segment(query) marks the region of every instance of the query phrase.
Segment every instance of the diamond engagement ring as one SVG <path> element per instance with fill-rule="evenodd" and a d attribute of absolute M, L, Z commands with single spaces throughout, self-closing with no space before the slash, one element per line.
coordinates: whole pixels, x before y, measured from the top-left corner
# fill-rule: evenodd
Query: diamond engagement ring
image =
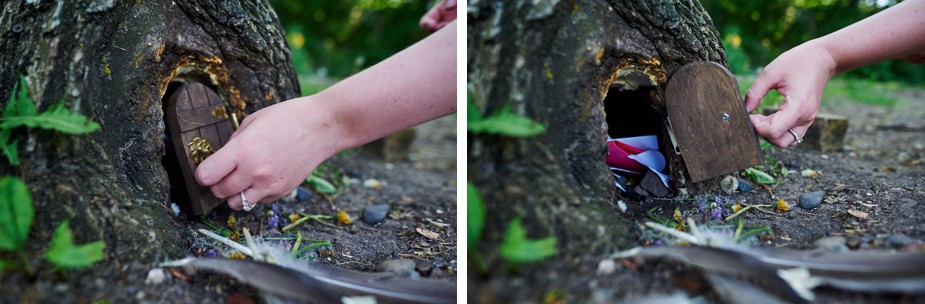
<path fill-rule="evenodd" d="M 240 194 L 240 195 L 242 202 L 244 211 L 249 211 L 253 209 L 256 205 L 257 204 L 253 204 L 248 201 L 244 194 L 244 192 L 243 190 Z"/>
<path fill-rule="evenodd" d="M 792 143 L 791 146 L 794 146 L 800 143 L 802 143 L 803 140 L 792 128 L 787 130 L 794 136 L 795 140 L 796 141 Z"/>

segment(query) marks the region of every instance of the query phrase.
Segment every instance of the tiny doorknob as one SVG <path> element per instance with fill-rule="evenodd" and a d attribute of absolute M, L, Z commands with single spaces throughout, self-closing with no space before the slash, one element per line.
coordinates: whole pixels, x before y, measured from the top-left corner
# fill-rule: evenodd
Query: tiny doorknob
<path fill-rule="evenodd" d="M 190 157 L 195 165 L 199 165 L 202 161 L 214 153 L 214 151 L 210 142 L 204 138 L 199 136 L 194 136 L 187 145 Z"/>

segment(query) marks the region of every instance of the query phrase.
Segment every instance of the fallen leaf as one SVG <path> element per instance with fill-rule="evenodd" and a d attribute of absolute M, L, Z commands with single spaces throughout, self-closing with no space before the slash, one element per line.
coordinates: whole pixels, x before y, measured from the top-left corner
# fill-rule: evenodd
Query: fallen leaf
<path fill-rule="evenodd" d="M 849 208 L 848 213 L 855 217 L 859 219 L 866 220 L 869 218 L 869 215 L 866 213 L 858 210 L 850 209 Z"/>
<path fill-rule="evenodd" d="M 437 240 L 439 239 L 439 235 L 436 233 L 432 231 L 426 229 L 420 228 L 416 228 L 416 231 L 420 234 L 428 238 L 433 240 Z"/>

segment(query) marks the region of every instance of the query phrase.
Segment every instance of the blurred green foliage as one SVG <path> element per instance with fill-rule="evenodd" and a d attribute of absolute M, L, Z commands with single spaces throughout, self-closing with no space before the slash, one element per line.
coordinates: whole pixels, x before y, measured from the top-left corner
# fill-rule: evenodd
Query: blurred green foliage
<path fill-rule="evenodd" d="M 735 74 L 755 74 L 757 68 L 765 65 L 785 51 L 806 41 L 828 34 L 896 4 L 898 0 L 772 0 L 750 1 L 724 0 L 700 0 L 720 31 L 727 54 L 729 64 Z M 922 83 L 925 79 L 925 70 L 922 66 L 908 63 L 902 60 L 890 60 L 852 71 L 847 73 L 850 77 L 881 81 L 899 81 L 909 83 Z"/>
<path fill-rule="evenodd" d="M 427 35 L 418 25 L 420 19 L 435 1 L 395 0 L 350 0 L 328 1 L 276 0 L 269 1 L 286 29 L 287 42 L 292 52 L 293 62 L 298 74 L 325 77 L 344 78 L 378 62 L 409 46 Z"/>

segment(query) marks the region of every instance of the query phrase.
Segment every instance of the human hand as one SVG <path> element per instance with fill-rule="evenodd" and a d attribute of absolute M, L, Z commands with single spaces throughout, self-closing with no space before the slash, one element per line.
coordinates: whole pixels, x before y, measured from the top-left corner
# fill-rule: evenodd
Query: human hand
<path fill-rule="evenodd" d="M 796 136 L 803 137 L 816 116 L 824 88 L 829 79 L 835 74 L 836 64 L 833 58 L 826 49 L 817 44 L 810 41 L 785 52 L 768 64 L 754 82 L 746 95 L 746 108 L 750 112 L 755 110 L 763 97 L 773 88 L 785 97 L 784 102 L 779 108 L 777 112 L 768 116 L 757 114 L 750 115 L 750 119 L 757 133 L 776 146 L 783 148 L 794 145 L 797 141 Z M 792 129 L 795 134 L 790 134 Z"/>
<path fill-rule="evenodd" d="M 456 12 L 457 0 L 441 0 L 422 17 L 419 24 L 422 29 L 432 32 L 434 32 L 440 29 L 449 23 L 456 19 Z"/>
<path fill-rule="evenodd" d="M 220 199 L 226 199 L 229 207 L 239 211 L 243 207 L 240 193 L 243 191 L 248 201 L 252 203 L 262 203 L 271 202 L 291 192 L 311 173 L 316 166 L 336 152 L 337 135 L 332 126 L 336 126 L 325 113 L 323 108 L 312 102 L 311 97 L 303 97 L 270 106 L 248 116 L 232 136 L 228 143 L 201 163 L 196 170 L 197 181 L 204 186 L 209 186 L 213 194 Z"/>
<path fill-rule="evenodd" d="M 925 64 L 925 51 L 907 56 L 903 58 L 903 59 L 911 63 L 916 64 Z"/>

